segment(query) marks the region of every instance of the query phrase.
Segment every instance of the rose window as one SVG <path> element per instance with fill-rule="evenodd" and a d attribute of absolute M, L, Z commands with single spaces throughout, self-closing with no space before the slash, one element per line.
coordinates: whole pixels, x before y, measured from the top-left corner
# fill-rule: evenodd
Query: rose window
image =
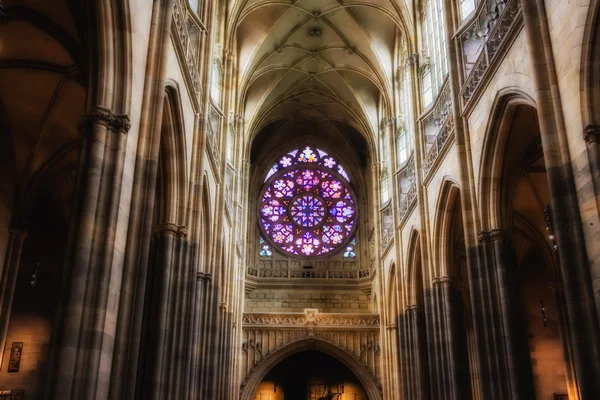
<path fill-rule="evenodd" d="M 304 257 L 314 257 L 328 255 L 346 247 L 353 237 L 356 226 L 356 208 L 355 196 L 350 184 L 350 179 L 344 168 L 332 157 L 322 150 L 306 147 L 288 152 L 270 169 L 260 195 L 259 212 L 259 224 L 262 235 L 272 246 L 287 254 Z"/>

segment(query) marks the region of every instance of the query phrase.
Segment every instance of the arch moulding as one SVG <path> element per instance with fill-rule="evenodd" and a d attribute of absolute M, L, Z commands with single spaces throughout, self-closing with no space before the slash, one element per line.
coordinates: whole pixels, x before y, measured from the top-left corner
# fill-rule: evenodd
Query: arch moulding
<path fill-rule="evenodd" d="M 381 400 L 383 399 L 380 387 L 371 373 L 352 355 L 343 349 L 333 344 L 321 339 L 309 337 L 291 343 L 266 357 L 263 361 L 256 365 L 245 381 L 241 389 L 240 400 L 251 400 L 256 389 L 262 380 L 271 369 L 280 362 L 289 357 L 302 351 L 309 350 L 314 350 L 322 352 L 338 360 L 350 369 L 355 375 L 365 390 L 370 400 Z"/>

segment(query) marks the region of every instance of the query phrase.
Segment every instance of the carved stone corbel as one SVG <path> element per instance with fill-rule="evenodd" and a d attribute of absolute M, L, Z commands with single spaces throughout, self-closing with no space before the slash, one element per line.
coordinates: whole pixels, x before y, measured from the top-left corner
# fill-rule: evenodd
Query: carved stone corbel
<path fill-rule="evenodd" d="M 600 140 L 600 126 L 596 125 L 589 125 L 585 127 L 583 137 L 586 142 L 590 144 L 594 143 L 598 143 Z"/>
<path fill-rule="evenodd" d="M 104 107 L 97 107 L 89 113 L 84 115 L 81 119 L 79 127 L 80 133 L 84 134 L 92 129 L 94 125 L 103 125 L 110 131 L 114 133 L 120 133 L 127 134 L 132 126 L 128 115 L 124 114 L 116 114 Z"/>
<path fill-rule="evenodd" d="M 206 282 L 210 282 L 212 278 L 211 274 L 209 273 L 197 272 L 197 280 L 199 281 Z"/>
<path fill-rule="evenodd" d="M 480 243 L 489 243 L 498 241 L 506 239 L 505 238 L 506 234 L 503 229 L 493 229 L 489 231 L 480 231 L 478 234 L 478 239 Z"/>
<path fill-rule="evenodd" d="M 173 223 L 165 223 L 154 227 L 153 232 L 154 234 L 158 234 L 165 233 L 174 236 L 178 238 L 185 238 L 187 235 L 187 226 L 179 226 Z"/>

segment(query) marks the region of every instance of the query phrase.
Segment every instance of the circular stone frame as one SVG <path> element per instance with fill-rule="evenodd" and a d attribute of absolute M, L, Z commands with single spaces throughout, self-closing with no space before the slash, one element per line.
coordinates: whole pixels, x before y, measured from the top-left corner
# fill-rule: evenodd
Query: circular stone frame
<path fill-rule="evenodd" d="M 276 251 L 286 256 L 299 259 L 310 260 L 315 260 L 328 258 L 343 251 L 348 244 L 354 237 L 358 226 L 359 216 L 359 211 L 356 193 L 348 180 L 334 170 L 325 168 L 319 165 L 304 164 L 300 165 L 293 165 L 289 167 L 280 169 L 265 181 L 259 193 L 258 204 L 256 211 L 258 225 L 260 233 L 266 242 Z M 343 184 L 344 188 L 348 190 L 353 202 L 354 212 L 353 218 L 354 222 L 351 230 L 339 244 L 334 246 L 333 250 L 325 254 L 319 255 L 313 255 L 293 254 L 283 249 L 281 245 L 273 241 L 270 234 L 267 233 L 261 223 L 262 219 L 261 208 L 263 201 L 264 194 L 274 181 L 281 178 L 285 174 L 297 170 L 305 170 L 307 169 L 324 172 L 330 175 Z M 289 206 L 286 211 L 290 219 L 290 223 L 294 228 L 298 225 L 292 221 L 292 217 L 289 213 Z M 314 229 L 314 227 L 306 228 L 298 226 L 302 231 L 306 231 Z M 294 195 L 290 201 L 306 193 L 315 193 L 309 192 Z M 322 221 L 320 226 L 324 225 L 326 221 Z M 328 206 L 326 216 L 330 209 Z M 322 197 L 318 194 L 317 197 Z"/>

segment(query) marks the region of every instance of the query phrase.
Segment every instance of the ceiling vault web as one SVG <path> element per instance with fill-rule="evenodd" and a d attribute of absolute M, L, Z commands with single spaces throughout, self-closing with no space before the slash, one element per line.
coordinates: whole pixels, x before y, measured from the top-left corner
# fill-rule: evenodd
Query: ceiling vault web
<path fill-rule="evenodd" d="M 393 115 L 395 104 L 393 100 L 394 85 L 393 80 L 399 40 L 407 30 L 405 21 L 411 20 L 403 0 L 366 0 L 362 1 L 310 0 L 280 1 L 243 0 L 232 3 L 227 48 L 235 49 L 237 64 L 237 93 L 236 106 L 246 122 L 245 134 L 250 141 L 277 120 L 282 122 L 270 135 L 297 133 L 309 129 L 320 135 L 335 135 L 349 137 L 357 130 L 373 148 L 379 129 L 382 116 Z"/>

